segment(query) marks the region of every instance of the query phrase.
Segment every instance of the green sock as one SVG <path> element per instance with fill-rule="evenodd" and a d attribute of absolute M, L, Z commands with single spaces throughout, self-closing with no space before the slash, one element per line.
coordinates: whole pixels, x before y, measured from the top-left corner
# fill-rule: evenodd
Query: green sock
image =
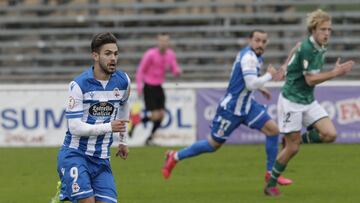
<path fill-rule="evenodd" d="M 276 161 L 274 165 L 272 170 L 270 179 L 268 184 L 267 187 L 272 187 L 276 186 L 278 177 L 279 177 L 281 173 L 285 170 L 286 166 L 287 165 L 282 164 L 277 161 Z"/>
<path fill-rule="evenodd" d="M 320 143 L 323 141 L 320 138 L 320 136 L 319 132 L 315 129 L 311 129 L 313 130 L 308 131 L 303 134 L 302 134 L 301 138 L 302 136 L 302 143 Z"/>

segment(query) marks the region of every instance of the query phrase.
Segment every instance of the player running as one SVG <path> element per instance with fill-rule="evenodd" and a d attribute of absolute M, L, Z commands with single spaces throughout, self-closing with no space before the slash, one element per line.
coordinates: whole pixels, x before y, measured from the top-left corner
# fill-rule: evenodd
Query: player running
<path fill-rule="evenodd" d="M 186 148 L 176 151 L 168 151 L 165 163 L 162 169 L 162 173 L 165 179 L 169 178 L 173 169 L 178 162 L 184 159 L 199 155 L 205 153 L 213 152 L 220 148 L 230 136 L 234 129 L 243 124 L 249 127 L 260 131 L 267 135 L 266 144 L 267 160 L 267 170 L 270 171 L 275 161 L 278 150 L 278 137 L 279 131 L 276 122 L 270 118 L 265 107 L 254 100 L 253 92 L 258 89 L 266 98 L 271 96 L 267 89 L 264 88 L 264 84 L 272 79 L 277 79 L 278 74 L 275 68 L 270 65 L 267 69 L 267 73 L 260 77 L 260 69 L 263 63 L 263 59 L 262 55 L 266 49 L 268 34 L 261 30 L 255 30 L 250 33 L 248 46 L 244 48 L 239 52 L 233 65 L 229 83 L 226 94 L 219 104 L 216 114 L 212 122 L 211 133 L 207 140 L 201 140 Z M 280 177 L 278 178 L 279 184 L 292 184 L 291 180 Z M 270 176 L 268 171 L 265 179 L 269 180 Z"/>
<path fill-rule="evenodd" d="M 338 59 L 333 70 L 322 72 L 327 44 L 331 34 L 332 28 L 330 15 L 320 9 L 308 14 L 307 21 L 307 28 L 310 35 L 303 40 L 300 46 L 290 60 L 287 69 L 286 80 L 278 100 L 278 121 L 280 132 L 285 134 L 285 147 L 281 150 L 271 173 L 271 177 L 269 182 L 264 189 L 265 194 L 271 196 L 279 196 L 280 192 L 277 186 L 277 179 L 285 170 L 288 163 L 299 151 L 300 143 L 325 143 L 334 142 L 336 138 L 336 130 L 331 120 L 325 110 L 314 98 L 314 88 L 316 85 L 336 77 L 344 75 L 351 71 L 355 61 L 350 60 L 343 63 Z M 307 131 L 301 136 L 301 130 L 303 125 L 307 127 Z"/>

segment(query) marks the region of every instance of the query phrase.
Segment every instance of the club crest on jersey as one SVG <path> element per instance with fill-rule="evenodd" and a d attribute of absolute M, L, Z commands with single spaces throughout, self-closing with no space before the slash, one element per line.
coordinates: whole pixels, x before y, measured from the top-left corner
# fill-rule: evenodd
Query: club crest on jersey
<path fill-rule="evenodd" d="M 75 193 L 79 192 L 80 188 L 80 185 L 79 187 L 78 182 L 77 184 L 76 182 L 72 184 L 72 192 Z"/>
<path fill-rule="evenodd" d="M 224 136 L 224 130 L 223 129 L 219 129 L 217 132 L 217 135 L 220 137 Z"/>
<path fill-rule="evenodd" d="M 308 68 L 308 64 L 309 64 L 307 60 L 304 60 L 303 63 L 304 69 L 307 69 Z"/>
<path fill-rule="evenodd" d="M 94 92 L 90 92 L 89 94 L 92 99 L 94 96 Z"/>
<path fill-rule="evenodd" d="M 92 105 L 89 109 L 89 114 L 93 116 L 100 116 L 104 117 L 111 116 L 114 110 L 114 106 L 110 103 L 106 102 L 99 102 L 97 103 Z"/>
<path fill-rule="evenodd" d="M 120 90 L 118 88 L 114 88 L 113 91 L 114 95 L 116 98 L 120 97 L 121 93 L 120 95 Z"/>
<path fill-rule="evenodd" d="M 75 105 L 75 100 L 71 95 L 69 98 L 68 107 L 69 109 L 73 109 Z"/>

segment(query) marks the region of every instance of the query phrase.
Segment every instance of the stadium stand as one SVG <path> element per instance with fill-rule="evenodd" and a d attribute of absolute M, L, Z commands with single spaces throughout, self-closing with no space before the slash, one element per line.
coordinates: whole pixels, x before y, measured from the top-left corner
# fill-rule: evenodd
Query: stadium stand
<path fill-rule="evenodd" d="M 89 41 L 94 34 L 105 31 L 113 32 L 119 39 L 120 53 L 118 65 L 133 77 L 142 54 L 148 48 L 155 45 L 155 35 L 160 32 L 169 32 L 172 37 L 172 44 L 177 54 L 180 64 L 184 71 L 181 81 L 227 81 L 233 60 L 239 48 L 246 43 L 246 37 L 249 31 L 255 28 L 259 28 L 268 31 L 270 35 L 270 42 L 266 55 L 266 62 L 278 66 L 286 58 L 287 52 L 296 42 L 306 35 L 305 22 L 306 13 L 320 7 L 333 15 L 333 36 L 330 43 L 326 68 L 331 67 L 339 55 L 344 59 L 354 59 L 357 63 L 353 73 L 343 79 L 360 79 L 359 61 L 360 37 L 360 5 L 358 0 L 305 0 L 301 1 L 273 0 L 245 0 L 241 1 L 229 0 L 73 0 L 14 0 L 0 2 L 0 83 L 41 82 L 61 82 L 68 81 L 91 64 Z"/>

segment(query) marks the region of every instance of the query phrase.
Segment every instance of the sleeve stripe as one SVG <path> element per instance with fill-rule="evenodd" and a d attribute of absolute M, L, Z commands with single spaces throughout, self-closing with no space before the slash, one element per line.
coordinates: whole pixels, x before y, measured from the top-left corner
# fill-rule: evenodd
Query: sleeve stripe
<path fill-rule="evenodd" d="M 66 118 L 69 119 L 78 118 L 82 118 L 83 115 L 66 115 Z"/>
<path fill-rule="evenodd" d="M 82 113 L 83 113 L 82 109 L 81 111 L 68 111 L 65 113 L 69 114 Z"/>
<path fill-rule="evenodd" d="M 243 76 L 252 75 L 258 75 L 255 73 L 247 73 L 243 74 Z"/>
<path fill-rule="evenodd" d="M 258 71 L 254 70 L 243 70 L 243 73 L 256 73 Z"/>
<path fill-rule="evenodd" d="M 257 72 L 257 70 L 256 66 L 252 67 L 243 67 L 242 65 L 242 71 L 245 72 Z"/>
<path fill-rule="evenodd" d="M 82 116 L 84 114 L 82 113 L 72 114 L 66 113 L 66 116 Z"/>

